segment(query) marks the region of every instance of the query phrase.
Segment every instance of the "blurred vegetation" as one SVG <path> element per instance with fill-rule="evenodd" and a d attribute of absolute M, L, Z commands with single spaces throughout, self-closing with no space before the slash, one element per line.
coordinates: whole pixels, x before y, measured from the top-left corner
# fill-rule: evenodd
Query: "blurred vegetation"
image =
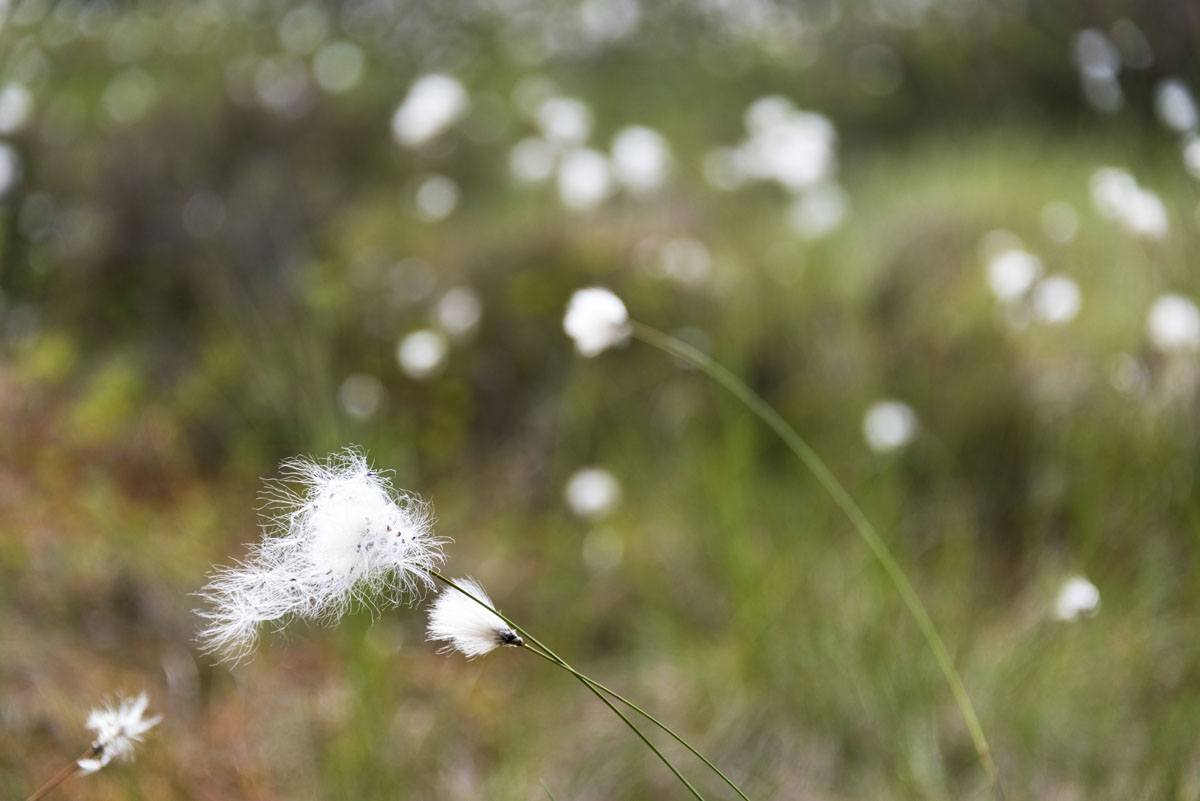
<path fill-rule="evenodd" d="M 1200 10 L 1186 3 L 884 2 L 549 2 L 65 2 L 0 2 L 0 83 L 27 87 L 34 107 L 27 125 L 0 138 L 19 156 L 19 176 L 0 201 L 0 793 L 20 798 L 85 742 L 84 711 L 109 691 L 147 687 L 166 719 L 136 763 L 73 782 L 75 798 L 531 798 L 614 799 L 681 797 L 669 777 L 594 699 L 519 652 L 468 663 L 423 645 L 419 611 L 362 612 L 336 630 L 302 629 L 271 639 L 255 662 L 231 672 L 195 652 L 192 607 L 207 570 L 255 537 L 258 480 L 286 456 L 360 443 L 405 486 L 433 500 L 455 572 L 478 575 L 501 607 L 579 665 L 675 724 L 758 799 L 973 798 L 987 795 L 969 740 L 936 666 L 883 574 L 826 496 L 761 425 L 704 379 L 639 344 L 586 361 L 573 353 L 560 321 L 571 291 L 597 282 L 618 291 L 637 318 L 698 344 L 751 383 L 822 452 L 898 553 L 964 673 L 1011 799 L 1200 799 L 1199 404 L 1197 351 L 1157 347 L 1147 330 L 1147 310 L 1164 292 L 1200 298 L 1200 195 L 1180 156 L 1188 141 L 1155 119 L 1156 88 L 1168 77 L 1199 86 Z M 521 184 L 508 169 L 513 144 L 538 132 L 520 98 L 544 86 L 589 104 L 599 151 L 627 124 L 650 125 L 670 142 L 673 168 L 666 186 L 646 198 L 620 192 L 589 211 L 565 209 L 553 186 Z M 805 239 L 788 224 L 789 195 L 769 182 L 717 190 L 701 169 L 707 153 L 743 139 L 748 105 L 777 94 L 832 121 L 848 215 L 828 235 Z M 988 243 L 1012 238 L 1080 289 L 1080 311 L 1062 326 L 1038 323 L 988 290 Z M 471 95 L 470 113 L 421 147 L 399 146 L 390 119 L 416 78 L 431 71 L 454 74 Z M 478 328 L 453 338 L 441 369 L 418 381 L 396 365 L 397 341 L 436 322 L 439 298 L 467 286 L 483 301 Z M 1088 186 L 1103 165 L 1125 168 L 1161 198 L 1169 226 L 1163 238 L 1138 237 L 1095 210 Z M 1089 106 L 1072 53 L 1085 28 L 1123 43 L 1119 111 Z M 604 519 L 577 519 L 562 499 L 569 476 L 590 464 L 609 469 L 621 484 L 621 505 Z M 863 443 L 863 414 L 886 397 L 904 401 L 920 423 L 912 443 L 884 454 Z M 1053 614 L 1059 586 L 1074 573 L 1094 581 L 1104 599 L 1096 615 L 1066 623 Z M 338 41 L 362 56 L 362 78 L 333 92 L 315 78 L 319 53 Z M 661 265 L 663 243 L 684 240 L 704 254 L 700 280 L 677 281 Z M 416 198 L 429 175 L 449 177 L 460 198 L 448 216 L 433 220 Z M 1045 220 L 1047 203 L 1069 203 L 1078 232 L 1063 238 Z M 1129 56 L 1131 27 L 1153 58 Z"/>

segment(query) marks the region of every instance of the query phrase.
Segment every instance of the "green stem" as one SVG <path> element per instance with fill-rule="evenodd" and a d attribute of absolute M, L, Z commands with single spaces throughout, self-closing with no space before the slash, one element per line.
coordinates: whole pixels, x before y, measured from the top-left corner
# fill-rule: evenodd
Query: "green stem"
<path fill-rule="evenodd" d="M 672 356 L 683 359 L 703 372 L 740 401 L 774 431 L 810 471 L 848 518 L 890 579 L 924 637 L 949 686 L 973 742 L 974 748 L 991 784 L 999 792 L 998 778 L 988 743 L 973 705 L 943 641 L 926 608 L 899 563 L 862 510 L 824 462 L 799 434 L 770 404 L 730 371 L 703 352 L 672 336 L 635 320 L 632 324 L 634 337 Z"/>
<path fill-rule="evenodd" d="M 744 801 L 751 801 L 745 793 L 720 769 L 687 741 L 651 714 L 626 697 L 584 674 L 579 673 L 573 668 L 558 661 L 534 648 L 527 648 L 528 651 L 564 669 L 633 710 L 666 733 L 701 761 L 715 773 Z"/>
<path fill-rule="evenodd" d="M 527 647 L 531 643 L 538 647 L 528 649 L 570 672 L 594 695 L 625 723 L 633 732 L 690 792 L 697 801 L 706 801 L 696 788 L 679 771 L 642 731 L 599 690 L 593 686 L 585 677 L 575 671 L 560 657 L 521 627 L 494 608 L 463 588 L 436 570 L 430 570 L 431 576 L 474 601 L 497 616 L 525 638 Z"/>

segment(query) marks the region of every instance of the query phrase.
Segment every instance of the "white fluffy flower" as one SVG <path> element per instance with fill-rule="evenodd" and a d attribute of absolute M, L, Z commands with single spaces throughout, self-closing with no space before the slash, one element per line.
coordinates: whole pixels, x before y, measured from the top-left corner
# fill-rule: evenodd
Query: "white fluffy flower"
<path fill-rule="evenodd" d="M 1135 177 L 1123 168 L 1103 167 L 1095 171 L 1090 180 L 1090 190 L 1095 207 L 1102 215 L 1119 223 L 1132 234 L 1153 239 L 1161 239 L 1168 233 L 1169 221 L 1165 205 L 1156 193 L 1139 185 Z"/>
<path fill-rule="evenodd" d="M 31 115 L 33 103 L 31 94 L 25 86 L 17 83 L 9 83 L 0 88 L 0 134 L 10 135 L 19 131 L 26 123 Z"/>
<path fill-rule="evenodd" d="M 460 578 L 453 582 L 468 594 L 448 586 L 438 595 L 430 610 L 426 636 L 432 641 L 442 641 L 446 643 L 442 651 L 457 650 L 470 658 L 483 655 L 502 645 L 523 646 L 523 640 L 506 622 L 491 610 L 496 607 L 478 582 L 470 578 Z"/>
<path fill-rule="evenodd" d="M 671 151 L 667 140 L 658 132 L 643 126 L 629 126 L 618 132 L 613 140 L 611 161 L 613 173 L 618 181 L 635 194 L 646 194 L 661 188 L 665 182 L 671 166 Z"/>
<path fill-rule="evenodd" d="M 1153 303 L 1147 317 L 1147 330 L 1152 343 L 1159 349 L 1164 351 L 1200 349 L 1200 310 L 1194 302 L 1181 295 L 1168 293 L 1161 296 Z"/>
<path fill-rule="evenodd" d="M 448 353 L 449 345 L 444 336 L 439 332 L 427 329 L 423 329 L 408 334 L 398 343 L 396 351 L 397 362 L 406 375 L 416 380 L 424 380 L 433 376 L 442 368 Z"/>
<path fill-rule="evenodd" d="M 536 120 L 546 140 L 561 146 L 578 146 L 586 142 L 591 132 L 593 121 L 592 114 L 588 106 L 580 100 L 567 97 L 550 97 L 541 103 L 536 113 Z"/>
<path fill-rule="evenodd" d="M 594 357 L 610 347 L 624 343 L 630 335 L 629 316 L 624 303 L 612 291 L 599 287 L 592 287 L 576 291 L 572 296 L 563 320 L 564 331 L 573 339 L 580 355 Z"/>
<path fill-rule="evenodd" d="M 866 412 L 863 422 L 863 433 L 868 446 L 874 451 L 883 453 L 896 450 L 908 444 L 915 437 L 918 427 L 918 421 L 915 413 L 911 407 L 901 401 L 887 400 L 875 403 Z"/>
<path fill-rule="evenodd" d="M 1078 284 L 1070 278 L 1060 275 L 1052 275 L 1043 280 L 1035 286 L 1032 296 L 1032 304 L 1035 317 L 1042 322 L 1054 325 L 1066 324 L 1076 317 L 1082 304 L 1082 296 Z"/>
<path fill-rule="evenodd" d="M 125 698 L 92 710 L 85 725 L 95 733 L 89 757 L 82 758 L 76 763 L 85 774 L 98 771 L 114 759 L 128 760 L 132 758 L 135 746 L 141 742 L 145 733 L 161 722 L 161 715 L 148 718 L 144 716 L 148 703 L 148 696 L 144 692 L 131 699 Z"/>
<path fill-rule="evenodd" d="M 1054 614 L 1057 619 L 1065 621 L 1075 620 L 1084 615 L 1090 616 L 1096 612 L 1100 603 L 1100 593 L 1097 587 L 1089 580 L 1080 576 L 1073 576 L 1065 581 L 1061 587 L 1055 603 Z"/>
<path fill-rule="evenodd" d="M 559 165 L 557 180 L 560 199 L 567 208 L 577 211 L 586 211 L 597 207 L 609 197 L 613 188 L 611 169 L 608 161 L 604 154 L 589 148 L 576 148 L 563 155 Z"/>
<path fill-rule="evenodd" d="M 412 600 L 422 588 L 432 586 L 428 573 L 443 561 L 442 541 L 434 536 L 428 506 L 415 495 L 395 490 L 387 477 L 373 470 L 360 450 L 348 448 L 322 462 L 302 457 L 288 460 L 281 467 L 282 480 L 269 481 L 265 499 L 273 514 L 264 525 L 263 537 L 236 566 L 218 568 L 201 594 L 211 608 L 198 613 L 208 621 L 199 636 L 206 650 L 236 663 L 253 651 L 261 623 L 269 622 L 281 629 L 294 617 L 323 622 L 336 622 L 356 603 L 380 601 L 396 605 Z"/>
<path fill-rule="evenodd" d="M 573 513 L 584 519 L 598 519 L 604 517 L 616 507 L 620 500 L 620 484 L 610 472 L 601 468 L 593 467 L 582 469 L 573 474 L 565 486 L 564 495 L 568 505 Z"/>
<path fill-rule="evenodd" d="M 395 138 L 400 144 L 409 147 L 419 146 L 434 138 L 462 117 L 469 109 L 470 99 L 462 84 L 452 76 L 437 73 L 424 75 L 414 82 L 402 104 L 398 107 L 392 119 L 392 131 Z"/>
<path fill-rule="evenodd" d="M 778 96 L 768 96 L 755 101 L 745 113 L 745 122 L 749 134 L 732 154 L 734 171 L 746 177 L 761 180 L 773 180 L 789 191 L 797 193 L 832 177 L 837 165 L 836 151 L 837 135 L 833 124 L 823 115 L 797 110 L 789 99 Z"/>
<path fill-rule="evenodd" d="M 1007 302 L 1016 300 L 1026 293 L 1043 272 L 1043 264 L 1039 258 L 1019 248 L 1009 248 L 996 253 L 989 259 L 987 267 L 987 282 L 993 293 L 999 300 Z"/>

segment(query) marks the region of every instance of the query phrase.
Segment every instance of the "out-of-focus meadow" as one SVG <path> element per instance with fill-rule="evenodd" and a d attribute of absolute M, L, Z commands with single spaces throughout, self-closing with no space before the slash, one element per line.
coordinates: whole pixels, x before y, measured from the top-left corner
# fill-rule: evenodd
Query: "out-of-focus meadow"
<path fill-rule="evenodd" d="M 469 662 L 425 645 L 420 610 L 363 610 L 335 629 L 294 626 L 233 671 L 197 652 L 194 591 L 257 536 L 256 495 L 281 458 L 357 444 L 435 506 L 453 572 L 482 578 L 498 605 L 581 666 L 675 724 L 758 799 L 958 799 L 988 795 L 951 692 L 892 586 L 833 502 L 761 424 L 703 377 L 639 343 L 586 360 L 573 352 L 561 319 L 572 290 L 597 283 L 620 293 L 636 319 L 678 334 L 740 374 L 808 438 L 884 533 L 940 628 L 979 712 L 1010 800 L 1200 799 L 1200 430 L 1198 58 L 1200 7 L 1180 2 L 631 0 L 350 0 L 332 5 L 243 0 L 161 3 L 10 0 L 0 8 L 0 795 L 20 798 L 86 744 L 85 710 L 111 691 L 147 689 L 164 720 L 135 762 L 72 781 L 62 796 L 84 799 L 536 799 L 605 799 L 683 798 L 682 790 L 601 705 L 558 672 L 514 650 Z M 712 799 L 723 789 L 671 748 Z"/>

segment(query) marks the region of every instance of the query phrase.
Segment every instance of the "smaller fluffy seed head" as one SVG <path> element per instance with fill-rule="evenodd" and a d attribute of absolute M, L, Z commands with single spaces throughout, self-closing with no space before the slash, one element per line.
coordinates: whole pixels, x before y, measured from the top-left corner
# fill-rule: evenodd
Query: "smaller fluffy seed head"
<path fill-rule="evenodd" d="M 585 357 L 593 357 L 612 347 L 626 343 L 631 333 L 628 311 L 620 298 L 609 290 L 597 286 L 576 291 L 571 298 L 563 320 L 564 331 L 574 340 L 577 351 Z"/>
<path fill-rule="evenodd" d="M 427 636 L 428 640 L 445 642 L 442 652 L 456 650 L 471 658 L 483 655 L 502 645 L 523 646 L 523 640 L 504 620 L 491 610 L 496 608 L 488 595 L 473 578 L 459 578 L 453 582 L 467 594 L 452 587 L 444 588 L 434 601 L 429 614 Z"/>
<path fill-rule="evenodd" d="M 84 773 L 92 773 L 101 769 L 114 759 L 131 760 L 136 746 L 142 741 L 144 734 L 161 721 L 161 715 L 148 718 L 144 716 L 148 703 L 148 696 L 144 692 L 133 698 L 120 698 L 116 701 L 92 710 L 85 725 L 96 734 L 92 744 L 92 756 L 78 760 L 78 766 Z"/>

